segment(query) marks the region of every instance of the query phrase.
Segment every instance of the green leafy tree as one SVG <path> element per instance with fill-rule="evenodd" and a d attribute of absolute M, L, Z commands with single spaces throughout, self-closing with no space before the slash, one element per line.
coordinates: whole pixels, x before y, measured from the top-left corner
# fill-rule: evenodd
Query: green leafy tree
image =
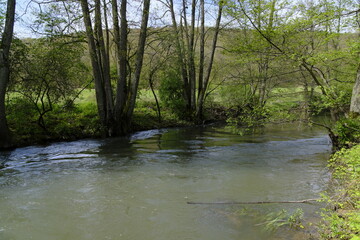
<path fill-rule="evenodd" d="M 183 110 L 186 108 L 186 103 L 183 97 L 183 83 L 181 78 L 181 74 L 179 73 L 177 69 L 172 68 L 169 66 L 167 70 L 162 73 L 161 80 L 159 90 L 160 97 L 165 106 L 171 109 L 178 117 L 182 118 L 186 118 L 187 112 Z"/>
<path fill-rule="evenodd" d="M 83 86 L 89 78 L 89 71 L 82 60 L 84 49 L 81 43 L 69 43 L 66 38 L 56 37 L 50 37 L 52 38 L 33 39 L 30 43 L 21 45 L 23 56 L 21 60 L 17 62 L 15 73 L 13 77 L 12 87 L 12 91 L 18 93 L 26 99 L 32 104 L 38 115 L 37 120 L 38 125 L 45 131 L 47 131 L 45 119 L 45 115 L 54 109 L 54 105 L 62 105 L 71 104 L 79 88 Z"/>
<path fill-rule="evenodd" d="M 258 89 L 259 100 L 263 99 L 263 88 L 269 86 L 270 81 L 265 79 L 302 79 L 304 90 L 304 95 L 308 94 L 308 86 L 315 85 L 322 95 L 321 99 L 329 100 L 327 105 L 336 119 L 339 114 L 347 111 L 350 99 L 340 102 L 341 96 L 349 96 L 342 92 L 347 81 L 353 77 L 355 68 L 354 57 L 350 52 L 349 42 L 353 35 L 343 33 L 349 28 L 346 16 L 351 2 L 346 0 L 330 1 L 326 0 L 320 1 L 296 1 L 293 6 L 288 5 L 286 1 L 253 1 L 237 1 L 229 6 L 231 16 L 239 22 L 240 26 L 248 26 L 249 31 L 243 31 L 239 46 L 245 45 L 246 39 L 250 39 L 249 44 L 239 50 L 249 54 L 245 61 L 256 62 L 258 67 L 254 69 L 249 67 L 250 71 L 258 76 L 254 89 Z M 286 78 L 278 78 L 279 74 L 273 73 L 277 66 L 281 69 L 277 73 L 287 74 Z M 293 86 L 301 85 L 299 83 L 292 81 Z M 293 11 L 282 11 L 284 7 Z M 309 101 L 309 96 L 304 96 L 305 100 Z M 295 77 L 300 72 L 302 77 Z"/>

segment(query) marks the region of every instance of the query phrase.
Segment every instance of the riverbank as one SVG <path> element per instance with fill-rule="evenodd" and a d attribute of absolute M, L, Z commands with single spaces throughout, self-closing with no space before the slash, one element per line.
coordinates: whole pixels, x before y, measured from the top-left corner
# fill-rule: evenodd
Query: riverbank
<path fill-rule="evenodd" d="M 329 161 L 329 168 L 333 171 L 332 174 L 333 177 L 330 191 L 329 191 L 323 196 L 323 200 L 327 203 L 327 208 L 324 210 L 322 218 L 323 218 L 320 228 L 320 232 L 322 239 L 331 240 L 335 239 L 348 240 L 360 240 L 360 145 L 357 145 L 349 149 L 343 149 L 334 154 Z"/>
<path fill-rule="evenodd" d="M 96 105 L 92 103 L 85 103 L 75 105 L 68 110 L 60 106 L 54 106 L 53 110 L 45 115 L 42 120 L 39 120 L 36 112 L 19 104 L 11 110 L 8 118 L 9 126 L 12 132 L 13 138 L 12 148 L 22 147 L 32 145 L 41 145 L 63 141 L 71 141 L 91 138 L 92 139 L 102 138 L 101 133 L 101 126 L 98 115 Z M 163 109 L 160 121 L 155 110 L 149 107 L 138 108 L 134 113 L 132 127 L 129 134 L 139 131 L 152 129 L 173 127 L 194 126 L 192 122 L 179 119 L 166 109 Z"/>

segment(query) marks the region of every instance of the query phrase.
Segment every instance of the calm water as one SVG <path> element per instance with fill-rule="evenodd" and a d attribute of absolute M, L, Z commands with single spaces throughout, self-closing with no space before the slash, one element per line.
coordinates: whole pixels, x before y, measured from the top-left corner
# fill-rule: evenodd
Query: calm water
<path fill-rule="evenodd" d="M 124 239 L 133 240 L 220 240 L 234 239 L 238 240 L 281 239 L 304 239 L 303 232 L 294 231 L 284 227 L 275 232 L 269 232 L 262 229 L 263 223 L 249 215 L 242 216 L 236 213 L 245 208 L 263 215 L 286 208 L 290 213 L 300 206 L 304 209 L 306 219 L 312 219 L 320 206 L 316 204 L 279 204 L 257 205 L 188 205 L 187 201 L 215 202 L 220 201 L 259 201 L 298 200 L 318 197 L 320 192 L 326 190 L 328 175 L 326 168 L 326 161 L 330 153 L 329 139 L 323 129 L 294 125 L 268 126 L 258 133 L 248 136 L 241 136 L 233 134 L 222 127 L 208 127 L 146 131 L 135 134 L 130 138 L 123 138 L 103 140 L 88 140 L 65 143 L 57 143 L 42 147 L 28 147 L 1 154 L 0 161 L 6 161 L 6 167 L 0 171 L 0 239 L 9 240 L 35 239 L 40 240 Z"/>

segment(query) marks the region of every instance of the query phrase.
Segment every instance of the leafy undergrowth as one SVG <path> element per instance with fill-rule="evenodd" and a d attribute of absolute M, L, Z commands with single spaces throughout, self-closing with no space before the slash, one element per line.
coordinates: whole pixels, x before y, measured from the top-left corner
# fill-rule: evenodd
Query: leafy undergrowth
<path fill-rule="evenodd" d="M 333 171 L 334 186 L 335 188 L 334 192 L 328 195 L 323 196 L 324 200 L 328 202 L 328 208 L 323 211 L 323 222 L 321 226 L 321 235 L 323 239 L 360 240 L 360 144 L 349 149 L 344 149 L 336 153 L 330 160 L 329 166 Z"/>
<path fill-rule="evenodd" d="M 87 138 L 96 138 L 101 137 L 101 128 L 100 121 L 98 116 L 96 104 L 91 101 L 79 102 L 70 106 L 65 106 L 58 104 L 53 104 L 51 110 L 44 113 L 41 120 L 40 115 L 35 105 L 28 102 L 24 99 L 19 98 L 15 98 L 7 105 L 8 115 L 8 123 L 13 135 L 15 146 L 23 146 L 35 144 L 44 144 L 55 141 L 66 141 Z M 134 112 L 132 128 L 131 131 L 147 130 L 157 128 L 163 128 L 179 126 L 188 126 L 192 124 L 191 122 L 182 120 L 173 113 L 168 108 L 162 108 L 160 121 L 155 104 L 150 104 L 147 102 L 141 101 Z"/>
<path fill-rule="evenodd" d="M 183 120 L 178 117 L 168 109 L 164 108 L 162 109 L 160 119 L 155 106 L 151 105 L 145 105 L 136 108 L 134 112 L 133 119 L 133 126 L 132 130 L 135 131 L 147 130 L 157 128 L 179 127 L 184 126 L 190 126 L 194 124 L 190 122 Z"/>

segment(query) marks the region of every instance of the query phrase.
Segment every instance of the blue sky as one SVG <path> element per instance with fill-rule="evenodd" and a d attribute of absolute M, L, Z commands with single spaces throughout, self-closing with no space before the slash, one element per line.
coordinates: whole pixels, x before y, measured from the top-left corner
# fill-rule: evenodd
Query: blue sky
<path fill-rule="evenodd" d="M 30 37 L 34 35 L 31 31 L 29 27 L 30 24 L 33 18 L 32 19 L 31 13 L 31 9 L 27 8 L 26 8 L 30 1 L 31 0 L 17 0 L 16 5 L 16 15 L 17 17 L 14 29 L 16 36 L 21 38 L 26 37 Z"/>

